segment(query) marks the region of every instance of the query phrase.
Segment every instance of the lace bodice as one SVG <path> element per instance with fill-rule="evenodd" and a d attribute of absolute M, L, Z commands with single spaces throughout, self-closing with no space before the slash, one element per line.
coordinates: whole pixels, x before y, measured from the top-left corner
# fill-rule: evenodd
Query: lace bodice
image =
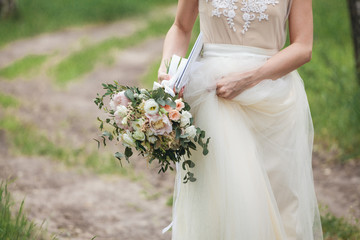
<path fill-rule="evenodd" d="M 290 8 L 291 0 L 199 0 L 199 4 L 200 26 L 206 43 L 234 44 L 258 47 L 268 49 L 280 49 L 284 46 L 286 39 L 286 23 Z"/>

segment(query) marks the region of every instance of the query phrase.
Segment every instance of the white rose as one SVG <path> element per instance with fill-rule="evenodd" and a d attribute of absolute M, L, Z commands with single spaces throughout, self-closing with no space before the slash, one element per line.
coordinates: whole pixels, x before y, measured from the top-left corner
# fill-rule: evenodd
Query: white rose
<path fill-rule="evenodd" d="M 134 139 L 131 137 L 129 133 L 126 133 L 122 135 L 123 144 L 127 147 L 134 147 L 136 146 L 135 143 Z"/>
<path fill-rule="evenodd" d="M 190 138 L 194 138 L 196 135 L 196 130 L 195 126 L 191 125 L 193 126 L 190 126 L 185 129 L 185 133 L 189 135 Z"/>
<path fill-rule="evenodd" d="M 157 114 L 159 110 L 159 106 L 154 99 L 150 99 L 146 101 L 144 107 L 145 112 L 152 115 L 155 114 Z"/>
<path fill-rule="evenodd" d="M 137 130 L 137 131 L 134 132 L 136 133 L 133 133 L 132 137 L 137 140 L 144 141 L 145 139 L 145 134 L 141 131 Z"/>
<path fill-rule="evenodd" d="M 184 127 L 188 124 L 190 124 L 190 120 L 192 117 L 191 113 L 187 111 L 183 111 L 181 114 L 180 123 L 180 127 Z"/>
<path fill-rule="evenodd" d="M 141 130 L 143 126 L 145 121 L 144 120 L 140 118 L 141 119 L 138 119 L 132 122 L 132 126 L 136 131 Z"/>
<path fill-rule="evenodd" d="M 148 136 L 148 141 L 153 144 L 157 141 L 157 137 L 155 136 Z"/>
<path fill-rule="evenodd" d="M 146 99 L 146 95 L 142 93 L 140 95 L 139 93 L 139 98 L 142 99 Z"/>
<path fill-rule="evenodd" d="M 121 105 L 119 105 L 118 107 L 117 105 L 116 112 L 113 114 L 116 116 L 125 117 L 127 114 L 128 110 L 125 106 Z"/>
<path fill-rule="evenodd" d="M 136 92 L 134 95 L 134 98 L 138 98 L 139 96 L 138 92 L 137 94 Z"/>
<path fill-rule="evenodd" d="M 143 88 L 141 89 L 140 90 L 141 94 L 146 94 L 147 92 L 147 90 Z"/>

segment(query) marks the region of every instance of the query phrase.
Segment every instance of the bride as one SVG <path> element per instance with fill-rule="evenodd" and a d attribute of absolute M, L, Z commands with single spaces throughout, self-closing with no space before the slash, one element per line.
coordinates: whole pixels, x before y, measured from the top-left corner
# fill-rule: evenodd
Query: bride
<path fill-rule="evenodd" d="M 166 74 L 165 62 L 169 60 L 173 54 L 184 56 L 187 50 L 193 26 L 198 14 L 200 18 L 200 27 L 204 38 L 203 55 L 194 63 L 189 77 L 189 81 L 182 93 L 184 98 L 191 106 L 196 125 L 204 129 L 211 138 L 209 146 L 209 155 L 203 156 L 201 152 L 194 152 L 191 159 L 197 164 L 193 171 L 198 181 L 185 184 L 180 183 L 185 172 L 178 171 L 174 194 L 172 233 L 172 240 L 302 240 L 323 239 L 320 219 L 314 188 L 311 164 L 313 139 L 313 127 L 308 103 L 303 82 L 296 69 L 311 60 L 313 33 L 312 10 L 312 0 L 179 0 L 176 18 L 166 37 L 163 50 L 163 59 L 158 76 L 160 81 L 171 77 Z M 290 45 L 283 49 L 286 40 L 287 22 L 290 36 Z"/>

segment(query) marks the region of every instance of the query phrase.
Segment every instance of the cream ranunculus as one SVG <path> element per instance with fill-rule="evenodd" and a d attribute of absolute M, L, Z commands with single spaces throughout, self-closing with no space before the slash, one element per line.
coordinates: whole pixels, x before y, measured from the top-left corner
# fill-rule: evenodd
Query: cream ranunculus
<path fill-rule="evenodd" d="M 157 141 L 157 137 L 155 136 L 148 136 L 148 138 L 147 138 L 149 142 L 153 144 Z"/>
<path fill-rule="evenodd" d="M 146 136 L 149 137 L 155 134 L 154 133 L 151 129 L 152 128 L 148 128 L 146 131 Z"/>
<path fill-rule="evenodd" d="M 139 130 L 135 131 L 132 135 L 132 137 L 136 140 L 144 141 L 145 139 L 145 135 L 142 131 Z"/>
<path fill-rule="evenodd" d="M 190 138 L 194 138 L 196 135 L 196 131 L 197 131 L 195 127 L 196 126 L 191 125 L 193 126 L 190 126 L 185 129 L 185 133 L 189 135 Z"/>
<path fill-rule="evenodd" d="M 144 105 L 144 109 L 147 114 L 151 114 L 152 115 L 157 114 L 159 110 L 159 106 L 154 99 L 150 99 L 146 101 Z"/>
<path fill-rule="evenodd" d="M 127 117 L 124 117 L 121 122 L 122 125 L 127 125 L 128 121 Z"/>
<path fill-rule="evenodd" d="M 123 145 L 127 147 L 135 147 L 136 145 L 134 139 L 132 138 L 130 133 L 128 132 L 129 133 L 124 133 L 122 136 Z"/>
<path fill-rule="evenodd" d="M 141 119 L 138 119 L 134 121 L 132 121 L 132 126 L 136 131 L 140 131 L 142 129 L 145 122 L 144 120 L 140 118 Z"/>
<path fill-rule="evenodd" d="M 115 116 L 119 116 L 123 118 L 124 117 L 127 115 L 128 111 L 128 110 L 125 106 L 121 105 L 119 105 L 118 107 L 117 105 L 116 112 L 114 114 Z"/>

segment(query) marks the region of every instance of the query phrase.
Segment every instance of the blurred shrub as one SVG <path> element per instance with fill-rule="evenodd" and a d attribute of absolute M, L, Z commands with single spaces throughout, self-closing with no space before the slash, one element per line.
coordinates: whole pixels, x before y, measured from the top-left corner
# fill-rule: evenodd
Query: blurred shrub
<path fill-rule="evenodd" d="M 16 15 L 17 11 L 17 7 L 16 2 L 15 0 L 0 0 L 0 17 L 3 19 L 11 17 Z"/>
<path fill-rule="evenodd" d="M 46 0 L 18 0 L 18 17 L 4 20 L 0 24 L 0 46 L 17 39 L 32 36 L 44 32 L 57 30 L 65 27 L 90 23 L 106 22 L 127 17 L 132 17 L 137 16 L 146 17 L 146 14 L 154 7 L 161 5 L 166 5 L 175 4 L 177 0 L 120 0 L 116 1 L 112 0 L 56 0 L 52 1 Z M 10 1 L 8 0 L 0 0 L 1 1 Z"/>

